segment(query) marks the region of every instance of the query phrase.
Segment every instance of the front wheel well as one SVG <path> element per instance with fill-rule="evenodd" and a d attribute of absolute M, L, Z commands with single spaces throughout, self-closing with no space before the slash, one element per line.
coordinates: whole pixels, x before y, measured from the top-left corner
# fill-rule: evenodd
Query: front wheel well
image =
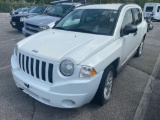
<path fill-rule="evenodd" d="M 113 66 L 115 70 L 115 78 L 117 75 L 117 66 L 118 68 L 120 58 L 116 58 L 118 59 L 115 59 L 112 63 L 108 65 L 105 69 L 106 70 L 108 66 L 113 65 Z"/>

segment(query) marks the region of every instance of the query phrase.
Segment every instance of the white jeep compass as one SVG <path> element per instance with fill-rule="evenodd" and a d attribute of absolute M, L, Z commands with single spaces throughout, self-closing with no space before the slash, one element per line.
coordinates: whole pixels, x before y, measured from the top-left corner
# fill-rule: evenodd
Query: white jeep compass
<path fill-rule="evenodd" d="M 88 5 L 79 7 L 67 15 L 60 21 L 56 25 L 53 29 L 49 29 L 27 38 L 17 43 L 11 60 L 13 77 L 17 86 L 25 92 L 37 100 L 48 105 L 61 108 L 76 108 L 88 103 L 93 99 L 99 104 L 102 105 L 108 101 L 111 95 L 113 81 L 116 75 L 125 64 L 133 55 L 138 56 L 142 55 L 143 45 L 147 30 L 147 25 L 143 17 L 142 10 L 138 5 L 132 4 L 102 4 L 100 5 Z"/>

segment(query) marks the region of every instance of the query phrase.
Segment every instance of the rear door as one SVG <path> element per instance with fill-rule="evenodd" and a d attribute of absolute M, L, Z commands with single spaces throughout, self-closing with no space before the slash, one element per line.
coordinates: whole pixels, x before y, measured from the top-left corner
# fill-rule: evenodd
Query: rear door
<path fill-rule="evenodd" d="M 134 23 L 136 25 L 138 29 L 136 34 L 134 34 L 135 40 L 136 41 L 132 44 L 134 44 L 134 48 L 137 48 L 141 42 L 143 37 L 143 32 L 142 17 L 142 13 L 141 9 L 137 8 L 133 8 L 132 11 L 133 11 Z"/>

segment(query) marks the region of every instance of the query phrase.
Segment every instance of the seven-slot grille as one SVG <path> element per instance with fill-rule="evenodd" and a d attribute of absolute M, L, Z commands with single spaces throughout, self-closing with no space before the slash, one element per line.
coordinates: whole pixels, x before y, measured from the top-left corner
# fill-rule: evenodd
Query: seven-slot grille
<path fill-rule="evenodd" d="M 12 16 L 11 20 L 12 18 L 12 22 L 20 22 L 20 17 L 16 16 Z"/>
<path fill-rule="evenodd" d="M 40 29 L 39 26 L 34 25 L 26 23 L 25 24 L 25 28 L 29 30 L 34 32 L 38 32 L 42 30 Z"/>
<path fill-rule="evenodd" d="M 19 53 L 19 65 L 22 70 L 28 74 L 32 76 L 38 78 L 36 79 L 40 79 L 44 81 L 49 81 L 47 82 L 53 83 L 53 65 L 52 63 L 48 63 L 44 61 L 39 60 L 39 59 L 28 56 L 21 53 Z"/>

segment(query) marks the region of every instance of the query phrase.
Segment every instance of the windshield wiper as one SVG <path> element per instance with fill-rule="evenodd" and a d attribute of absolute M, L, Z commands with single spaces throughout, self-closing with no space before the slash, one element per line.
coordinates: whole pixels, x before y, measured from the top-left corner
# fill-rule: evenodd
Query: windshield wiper
<path fill-rule="evenodd" d="M 51 15 L 58 17 L 62 17 L 62 15 L 54 14 Z"/>
<path fill-rule="evenodd" d="M 47 13 L 48 15 L 58 17 L 63 17 L 61 15 L 55 14 Z"/>
<path fill-rule="evenodd" d="M 65 30 L 67 30 L 62 27 L 54 27 L 56 29 Z"/>
<path fill-rule="evenodd" d="M 78 28 L 76 29 L 67 29 L 67 30 L 79 32 L 89 33 L 94 34 L 98 34 L 94 32 L 91 32 L 93 31 L 82 29 Z"/>
<path fill-rule="evenodd" d="M 46 14 L 51 16 L 53 15 L 47 12 Z"/>

